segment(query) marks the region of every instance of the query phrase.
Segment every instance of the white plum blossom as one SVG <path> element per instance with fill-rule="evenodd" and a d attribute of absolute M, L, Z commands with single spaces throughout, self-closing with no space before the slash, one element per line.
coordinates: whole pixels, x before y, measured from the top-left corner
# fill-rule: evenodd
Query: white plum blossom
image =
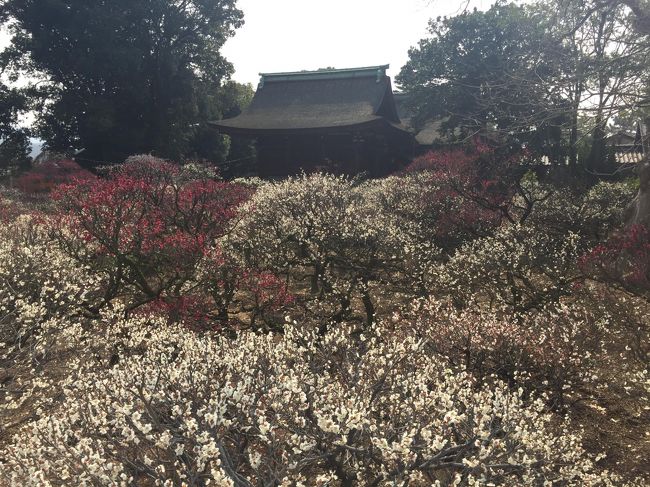
<path fill-rule="evenodd" d="M 390 485 L 406 482 L 438 482 L 442 485 L 532 485 L 545 481 L 571 485 L 619 485 L 615 476 L 599 469 L 581 447 L 579 436 L 569 431 L 568 424 L 556 421 L 541 401 L 528 401 L 498 381 L 487 387 L 476 382 L 468 374 L 450 371 L 417 332 L 374 325 L 366 331 L 365 346 L 356 346 L 352 327 L 342 326 L 322 336 L 289 326 L 283 337 L 244 332 L 234 339 L 195 333 L 157 321 L 114 319 L 95 340 L 116 345 L 121 359 L 112 367 L 103 367 L 80 360 L 63 384 L 63 400 L 50 414 L 24 427 L 4 452 L 0 478 L 13 485 L 132 485 L 150 478 L 160 485 L 200 482 L 212 485 L 251 485 L 272 483 L 275 478 L 290 484 L 318 485 L 327 478 L 359 485 Z"/>

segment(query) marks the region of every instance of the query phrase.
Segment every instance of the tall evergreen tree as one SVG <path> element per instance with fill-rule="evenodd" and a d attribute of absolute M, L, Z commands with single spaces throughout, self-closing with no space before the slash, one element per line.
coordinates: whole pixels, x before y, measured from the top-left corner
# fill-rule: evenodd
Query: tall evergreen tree
<path fill-rule="evenodd" d="M 576 0 L 540 0 L 521 6 L 499 2 L 486 11 L 466 12 L 455 17 L 431 20 L 430 36 L 409 52 L 411 58 L 402 70 L 398 79 L 419 112 L 419 119 L 444 118 L 443 128 L 466 137 L 486 131 L 496 132 L 506 141 L 522 144 L 547 156 L 552 161 L 563 164 L 568 161 L 576 167 L 581 152 L 583 164 L 592 171 L 606 171 L 606 138 L 609 122 L 618 112 L 637 106 L 644 97 L 642 79 L 646 78 L 650 46 L 632 31 L 629 11 L 614 0 L 596 0 L 596 6 Z M 586 139 L 590 142 L 587 151 L 580 149 Z"/>
<path fill-rule="evenodd" d="M 29 155 L 30 150 L 29 137 L 29 132 L 24 128 L 19 126 L 19 118 L 27 109 L 27 98 L 22 90 L 10 87 L 0 82 L 0 177 L 12 174 L 18 169 L 27 168 L 30 162 Z"/>
<path fill-rule="evenodd" d="M 486 132 L 504 135 L 512 142 L 534 144 L 542 149 L 558 140 L 557 127 L 562 123 L 561 100 L 557 97 L 551 84 L 546 82 L 557 76 L 557 68 L 548 58 L 546 53 L 550 51 L 544 31 L 544 19 L 530 8 L 499 2 L 486 11 L 465 12 L 457 16 L 433 19 L 429 26 L 430 35 L 409 52 L 410 59 L 402 69 L 397 81 L 407 91 L 421 123 L 430 117 L 444 119 L 443 129 L 466 138 Z"/>
<path fill-rule="evenodd" d="M 50 149 L 58 151 L 84 150 L 83 157 L 90 160 L 115 162 L 133 153 L 151 152 L 162 157 L 179 158 L 188 155 L 214 157 L 215 153 L 197 154 L 193 144 L 205 128 L 206 122 L 219 112 L 219 94 L 224 91 L 223 83 L 232 73 L 233 67 L 220 53 L 221 47 L 242 23 L 242 12 L 237 9 L 234 0 L 0 0 L 1 12 L 12 33 L 12 57 L 15 67 L 38 82 L 38 92 L 42 104 L 37 116 L 37 130 Z"/>

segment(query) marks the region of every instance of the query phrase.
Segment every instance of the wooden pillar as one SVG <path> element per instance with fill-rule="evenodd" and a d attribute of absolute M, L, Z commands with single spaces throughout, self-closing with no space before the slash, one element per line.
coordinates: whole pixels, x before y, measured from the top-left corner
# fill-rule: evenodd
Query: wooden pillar
<path fill-rule="evenodd" d="M 325 165 L 326 161 L 325 146 L 326 140 L 325 142 L 325 137 L 324 135 L 320 135 L 319 137 L 318 135 L 318 160 L 315 162 L 320 166 Z"/>
<path fill-rule="evenodd" d="M 289 173 L 294 173 L 297 162 L 292 159 L 293 153 L 292 155 L 290 140 L 288 136 L 284 136 L 282 139 L 282 153 L 283 155 L 282 170 L 278 171 L 276 175 L 283 175 Z"/>
<path fill-rule="evenodd" d="M 349 171 L 351 174 L 356 174 L 364 170 L 366 165 L 367 165 L 367 161 L 364 160 L 366 156 L 365 151 L 365 145 L 366 141 L 363 135 L 357 132 L 352 135 L 353 160 L 353 164 Z"/>

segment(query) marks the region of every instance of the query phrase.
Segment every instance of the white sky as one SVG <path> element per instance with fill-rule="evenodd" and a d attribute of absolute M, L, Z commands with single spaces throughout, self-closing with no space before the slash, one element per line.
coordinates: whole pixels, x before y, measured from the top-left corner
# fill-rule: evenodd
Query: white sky
<path fill-rule="evenodd" d="M 244 13 L 244 24 L 226 44 L 223 51 L 228 60 L 234 64 L 236 71 L 233 77 L 236 81 L 257 85 L 260 72 L 270 72 L 312 70 L 326 67 L 345 68 L 390 64 L 389 75 L 394 78 L 408 59 L 408 50 L 427 34 L 428 20 L 439 16 L 453 16 L 468 8 L 488 8 L 495 0 L 237 0 L 237 5 Z M 2 29 L 0 33 L 0 50 L 10 43 L 8 34 Z"/>
<path fill-rule="evenodd" d="M 327 67 L 345 68 L 387 64 L 392 65 L 388 75 L 394 78 L 408 59 L 408 50 L 427 34 L 428 19 L 440 16 L 458 14 L 466 5 L 468 0 L 244 0 L 238 0 L 238 6 L 244 13 L 244 26 L 237 30 L 235 37 L 227 41 L 223 51 L 228 60 L 234 64 L 236 72 L 233 78 L 237 81 L 257 85 L 260 72 L 272 72 L 309 70 Z M 487 8 L 493 1 L 470 0 L 470 7 Z"/>

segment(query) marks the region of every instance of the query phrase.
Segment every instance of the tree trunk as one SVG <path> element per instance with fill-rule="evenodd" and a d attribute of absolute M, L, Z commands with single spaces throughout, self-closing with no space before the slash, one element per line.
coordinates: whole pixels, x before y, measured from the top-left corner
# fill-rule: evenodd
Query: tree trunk
<path fill-rule="evenodd" d="M 577 147 L 578 137 L 578 118 L 580 106 L 580 101 L 582 97 L 582 83 L 581 81 L 576 84 L 571 117 L 571 124 L 569 144 L 569 166 L 575 169 L 577 167 L 578 157 L 578 151 Z"/>
<path fill-rule="evenodd" d="M 365 310 L 367 319 L 366 320 L 367 326 L 370 328 L 375 320 L 375 308 L 371 298 L 369 294 L 367 283 L 364 287 L 362 296 L 362 300 Z"/>
<path fill-rule="evenodd" d="M 640 180 L 640 186 L 637 195 L 631 204 L 627 211 L 627 220 L 626 222 L 628 226 L 637 225 L 642 225 L 650 229 L 650 160 L 646 152 L 643 162 L 639 164 L 637 170 Z"/>

